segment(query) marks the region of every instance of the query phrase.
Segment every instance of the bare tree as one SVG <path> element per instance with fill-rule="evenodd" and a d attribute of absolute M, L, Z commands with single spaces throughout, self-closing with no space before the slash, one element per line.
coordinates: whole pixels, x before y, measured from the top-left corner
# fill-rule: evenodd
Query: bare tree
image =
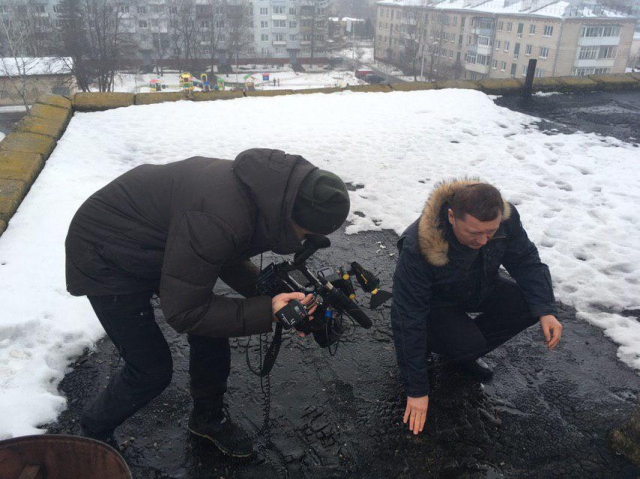
<path fill-rule="evenodd" d="M 0 32 L 3 38 L 2 45 L 2 72 L 8 79 L 12 89 L 21 100 L 28 112 L 30 102 L 35 99 L 36 91 L 32 93 L 29 88 L 36 89 L 30 80 L 34 75 L 51 73 L 50 68 L 51 58 L 38 58 L 49 52 L 48 47 L 52 44 L 51 38 L 51 29 L 47 18 L 42 15 L 44 7 L 33 3 L 10 2 L 4 5 L 3 11 L 6 15 L 0 15 Z"/>
<path fill-rule="evenodd" d="M 58 54 L 65 63 L 75 78 L 77 86 L 84 92 L 89 91 L 90 76 L 89 65 L 89 50 L 87 44 L 87 34 L 85 26 L 84 4 L 82 0 L 62 0 L 58 5 L 58 21 L 60 22 L 59 35 L 59 49 Z"/>
<path fill-rule="evenodd" d="M 401 33 L 404 37 L 403 47 L 404 45 L 403 56 L 403 68 L 413 72 L 415 82 L 417 79 L 417 71 L 421 70 L 424 52 L 424 44 L 427 37 L 427 23 L 428 15 L 424 7 L 417 5 L 403 9 L 403 21 L 401 25 Z"/>
<path fill-rule="evenodd" d="M 228 4 L 226 7 L 227 13 L 227 34 L 225 42 L 227 47 L 227 52 L 231 63 L 235 60 L 236 68 L 239 64 L 240 58 L 250 53 L 253 45 L 253 36 L 251 28 L 252 17 L 251 4 L 244 0 L 239 0 L 239 2 L 234 4 Z"/>
<path fill-rule="evenodd" d="M 223 13 L 224 9 L 220 0 L 207 0 L 207 5 L 209 8 L 208 14 L 209 12 L 208 28 L 204 29 L 204 33 L 203 35 L 208 46 L 209 54 L 209 65 L 211 74 L 213 75 L 216 62 L 216 55 L 219 45 L 222 32 L 225 26 Z"/>
<path fill-rule="evenodd" d="M 131 47 L 128 36 L 124 31 L 122 23 L 122 13 L 107 0 L 84 0 L 84 12 L 86 23 L 86 29 L 88 52 L 88 60 L 92 66 L 94 76 L 98 84 L 99 91 L 103 92 L 112 91 L 116 72 L 120 68 L 123 60 Z"/>
<path fill-rule="evenodd" d="M 170 43 L 173 49 L 173 57 L 176 61 L 177 67 L 180 71 L 194 67 L 200 52 L 199 38 L 201 34 L 201 26 L 196 20 L 197 16 L 196 7 L 205 6 L 207 5 L 196 5 L 195 0 L 177 0 L 170 5 L 169 24 L 169 31 Z"/>

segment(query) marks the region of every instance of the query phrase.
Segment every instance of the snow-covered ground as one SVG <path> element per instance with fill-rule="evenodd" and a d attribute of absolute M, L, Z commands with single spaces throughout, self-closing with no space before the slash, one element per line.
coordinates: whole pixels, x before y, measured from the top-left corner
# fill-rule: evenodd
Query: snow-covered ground
<path fill-rule="evenodd" d="M 341 87 L 365 83 L 355 78 L 352 71 L 315 71 L 299 73 L 287 67 L 275 69 L 265 65 L 263 69 L 257 68 L 249 70 L 240 70 L 230 74 L 220 75 L 226 82 L 234 84 L 253 83 L 256 90 L 291 89 L 295 90 L 316 88 Z M 172 92 L 179 91 L 179 72 L 168 72 L 161 76 L 150 74 L 131 74 L 121 73 L 116 78 L 114 91 L 121 92 L 142 93 L 152 91 L 149 85 L 151 80 L 158 79 L 167 86 L 162 92 Z M 263 74 L 268 75 L 268 80 L 264 78 Z M 202 90 L 196 86 L 195 91 Z M 272 84 L 275 78 L 276 84 Z"/>
<path fill-rule="evenodd" d="M 0 438 L 43 432 L 37 426 L 55 419 L 66 404 L 56 389 L 73 358 L 104 334 L 86 299 L 69 297 L 64 286 L 64 239 L 72 215 L 88 196 L 117 176 L 142 163 L 167 163 L 198 154 L 230 159 L 249 147 L 271 147 L 302 155 L 320 167 L 339 173 L 344 180 L 364 187 L 351 193 L 352 205 L 348 233 L 385 228 L 400 232 L 417 218 L 436 181 L 464 175 L 476 175 L 499 186 L 506 198 L 517 204 L 530 237 L 537 243 L 543 260 L 550 265 L 558 299 L 577 308 L 580 317 L 599 326 L 619 345 L 619 358 L 640 370 L 640 322 L 610 311 L 640 308 L 640 258 L 637 239 L 640 235 L 640 174 L 638 148 L 612 138 L 583 133 L 547 135 L 531 124 L 537 119 L 496 106 L 490 98 L 479 92 L 465 89 L 415 92 L 322 94 L 245 98 L 222 102 L 181 102 L 123 108 L 97 113 L 77 113 L 0 241 L 0 411 Z"/>

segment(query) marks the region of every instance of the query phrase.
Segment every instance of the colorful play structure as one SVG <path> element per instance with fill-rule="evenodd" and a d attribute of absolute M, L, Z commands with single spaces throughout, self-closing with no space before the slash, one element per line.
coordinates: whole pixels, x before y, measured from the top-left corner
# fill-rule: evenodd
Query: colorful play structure
<path fill-rule="evenodd" d="M 195 78 L 188 72 L 182 72 L 179 77 L 179 83 L 178 87 L 180 91 L 187 93 L 193 92 L 196 88 L 203 92 L 220 91 L 225 91 L 225 82 L 222 78 L 218 78 L 212 87 L 207 74 L 205 73 L 200 74 L 200 79 Z M 161 80 L 156 78 L 149 80 L 149 88 L 151 92 L 160 92 L 168 88 L 173 89 L 176 85 L 168 85 Z"/>

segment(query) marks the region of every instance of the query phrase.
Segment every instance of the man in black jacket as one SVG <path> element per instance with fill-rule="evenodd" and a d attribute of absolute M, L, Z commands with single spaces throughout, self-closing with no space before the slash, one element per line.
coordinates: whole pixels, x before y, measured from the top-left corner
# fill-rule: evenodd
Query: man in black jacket
<path fill-rule="evenodd" d="M 485 379 L 490 379 L 492 372 L 480 358 L 534 323 L 539 322 L 549 349 L 555 348 L 561 337 L 562 326 L 555 317 L 554 296 L 548 267 L 541 262 L 535 245 L 529 240 L 514 206 L 504 201 L 496 187 L 478 181 L 461 180 L 440 183 L 429 199 L 420 218 L 405 231 L 399 241 L 400 256 L 394 276 L 392 326 L 398 362 L 407 397 L 407 404 L 403 418 L 415 435 L 423 430 L 429 405 L 429 385 L 427 373 L 427 356 L 431 351 L 444 355 L 468 372 L 474 373 Z M 498 273 L 503 265 L 515 282 Z M 466 313 L 482 313 L 473 319 Z"/>
<path fill-rule="evenodd" d="M 172 360 L 170 350 L 155 320 L 150 300 L 154 292 L 158 293 L 166 321 L 179 332 L 187 333 L 190 346 L 190 379 L 194 408 L 189 421 L 191 433 L 210 439 L 226 454 L 242 457 L 252 454 L 252 445 L 242 430 L 227 417 L 222 405 L 230 367 L 229 338 L 270 332 L 275 313 L 294 298 L 307 304 L 312 299 L 300 293 L 281 294 L 275 297 L 254 297 L 254 283 L 260 271 L 248 258 L 266 251 L 287 255 L 298 250 L 307 233 L 328 234 L 338 229 L 349 213 L 349 197 L 345 185 L 336 175 L 316 168 L 302 157 L 268 149 L 252 149 L 241 153 L 234 161 L 197 157 L 164 165 L 142 165 L 122 175 L 94 194 L 81 206 L 71 223 L 66 241 L 67 291 L 76 296 L 86 295 L 103 326 L 124 360 L 125 366 L 81 417 L 83 435 L 112 442 L 114 429 L 164 390 L 172 378 Z M 213 288 L 219 278 L 246 298 L 230 298 L 213 294 Z"/>

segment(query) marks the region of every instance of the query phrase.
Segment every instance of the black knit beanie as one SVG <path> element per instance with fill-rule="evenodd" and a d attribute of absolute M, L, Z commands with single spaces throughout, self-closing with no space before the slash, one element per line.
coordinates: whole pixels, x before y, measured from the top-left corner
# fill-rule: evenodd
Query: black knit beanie
<path fill-rule="evenodd" d="M 324 170 L 316 169 L 306 175 L 300 186 L 293 208 L 293 220 L 301 227 L 317 234 L 329 234 L 337 230 L 346 219 L 350 208 L 350 201 L 348 192 L 345 184 L 337 175 Z"/>

